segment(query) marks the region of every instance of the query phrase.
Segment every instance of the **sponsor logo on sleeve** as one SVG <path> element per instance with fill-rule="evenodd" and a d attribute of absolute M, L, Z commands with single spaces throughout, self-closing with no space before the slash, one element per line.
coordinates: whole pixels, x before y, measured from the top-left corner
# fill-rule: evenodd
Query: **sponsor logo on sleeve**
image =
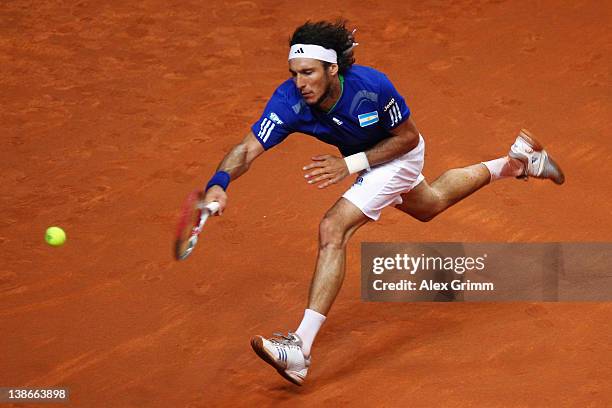
<path fill-rule="evenodd" d="M 275 112 L 271 112 L 269 115 L 269 119 L 273 121 L 275 123 L 282 126 L 283 122 L 278 116 Z"/>
<path fill-rule="evenodd" d="M 378 112 L 377 111 L 373 111 L 373 112 L 366 113 L 359 115 L 358 116 L 360 127 L 365 127 L 369 126 L 378 122 L 379 120 Z"/>
<path fill-rule="evenodd" d="M 392 99 L 386 104 L 384 108 L 384 112 L 387 112 L 391 106 L 395 103 L 395 99 L 394 98 L 390 98 Z"/>

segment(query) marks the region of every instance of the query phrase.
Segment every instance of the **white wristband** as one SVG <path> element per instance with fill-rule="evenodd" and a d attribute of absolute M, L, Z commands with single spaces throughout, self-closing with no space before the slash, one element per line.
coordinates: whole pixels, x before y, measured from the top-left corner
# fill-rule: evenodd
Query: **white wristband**
<path fill-rule="evenodd" d="M 366 169 L 370 170 L 370 165 L 367 157 L 365 152 L 360 152 L 344 158 L 350 174 L 354 174 Z"/>

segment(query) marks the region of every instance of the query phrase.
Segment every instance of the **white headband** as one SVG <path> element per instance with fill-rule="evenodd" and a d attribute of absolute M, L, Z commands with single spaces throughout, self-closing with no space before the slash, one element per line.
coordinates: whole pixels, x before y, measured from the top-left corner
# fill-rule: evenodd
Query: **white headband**
<path fill-rule="evenodd" d="M 319 60 L 331 63 L 337 63 L 337 54 L 335 50 L 331 49 L 327 49 L 323 47 L 318 45 L 308 44 L 295 44 L 291 46 L 289 54 L 288 59 L 289 60 L 296 58 L 310 58 Z"/>

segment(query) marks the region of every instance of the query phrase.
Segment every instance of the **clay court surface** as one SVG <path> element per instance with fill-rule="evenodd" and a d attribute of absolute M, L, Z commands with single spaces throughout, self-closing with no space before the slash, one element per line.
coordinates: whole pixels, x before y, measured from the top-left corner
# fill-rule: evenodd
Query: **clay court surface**
<path fill-rule="evenodd" d="M 364 0 L 344 3 L 253 1 L 34 2 L 4 1 L 0 4 L 0 103 L 2 187 L 0 194 L 0 386 L 31 387 L 68 386 L 73 407 L 317 406 L 604 407 L 612 400 L 611 303 L 367 303 L 360 301 L 359 242 L 364 241 L 552 242 L 556 241 L 612 241 L 611 182 L 612 165 L 610 84 L 611 48 L 610 8 L 597 1 L 538 2 L 484 1 L 413 2 Z M 171 249 L 178 209 L 187 193 L 206 182 L 225 153 L 246 134 L 276 86 L 287 77 L 287 39 L 295 27 L 308 19 L 333 18 L 342 15 L 358 28 L 357 61 L 385 71 L 405 97 L 428 146 L 424 173 L 431 182 L 446 169 L 504 155 L 521 126 L 534 131 L 563 166 L 568 180 L 562 188 L 547 182 L 506 180 L 484 189 L 427 225 L 389 208 L 379 222 L 363 227 L 349 245 L 347 280 L 315 345 L 311 370 L 304 388 L 289 384 L 255 356 L 248 343 L 251 335 L 296 328 L 302 315 L 315 259 L 319 219 L 353 180 L 322 191 L 304 183 L 302 168 L 313 154 L 337 152 L 334 148 L 297 133 L 256 161 L 248 174 L 231 185 L 227 213 L 211 222 L 205 242 L 184 264 L 172 260 Z M 68 243 L 52 249 L 42 239 L 48 225 L 60 225 L 68 232 Z"/>

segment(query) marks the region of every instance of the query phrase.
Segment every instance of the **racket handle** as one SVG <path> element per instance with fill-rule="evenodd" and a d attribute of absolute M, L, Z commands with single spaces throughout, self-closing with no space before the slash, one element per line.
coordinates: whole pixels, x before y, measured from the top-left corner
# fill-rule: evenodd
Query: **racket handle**
<path fill-rule="evenodd" d="M 218 212 L 219 208 L 220 207 L 218 202 L 214 201 L 209 203 L 204 207 L 209 210 L 211 214 L 214 214 Z"/>

